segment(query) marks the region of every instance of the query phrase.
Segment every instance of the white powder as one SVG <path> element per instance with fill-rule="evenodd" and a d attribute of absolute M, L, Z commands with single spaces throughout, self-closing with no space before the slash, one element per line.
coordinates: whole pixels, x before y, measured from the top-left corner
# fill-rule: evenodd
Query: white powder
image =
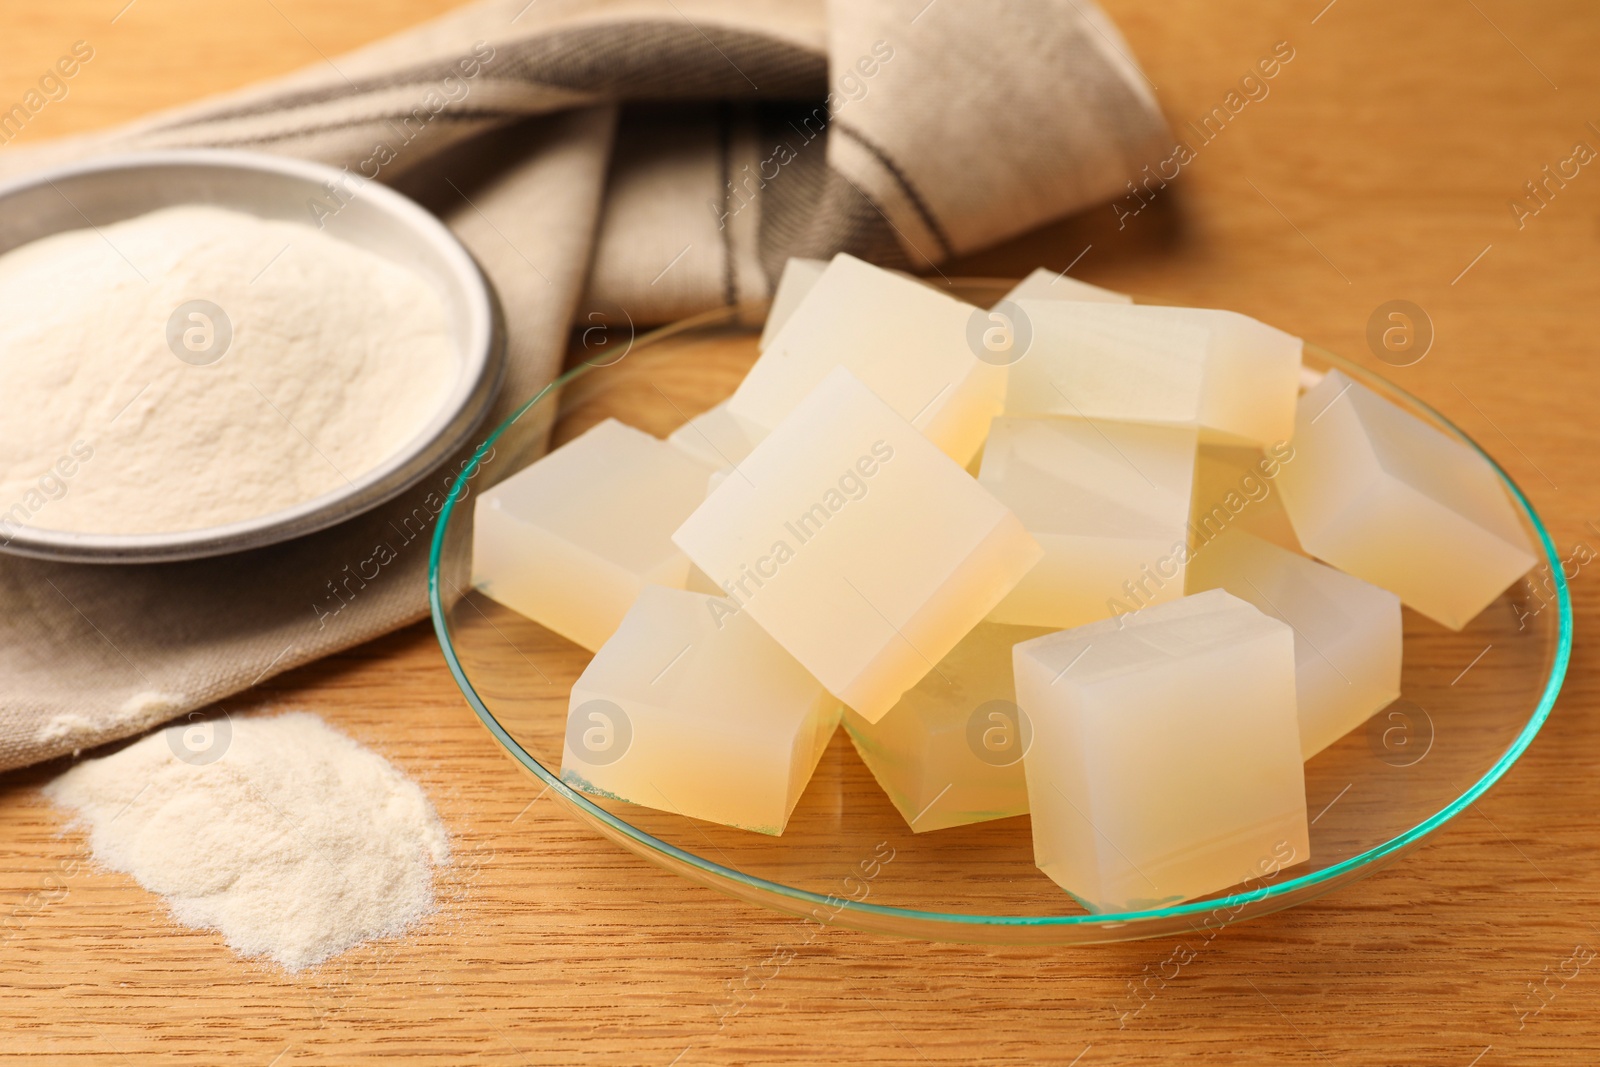
<path fill-rule="evenodd" d="M 269 957 L 291 971 L 313 965 L 368 939 L 393 936 L 434 909 L 432 869 L 448 860 L 447 834 L 423 791 L 386 760 L 305 712 L 174 725 L 109 756 L 81 763 L 44 787 L 55 803 L 73 809 L 89 831 L 94 858 L 163 897 L 178 923 L 217 930 L 237 953 Z"/>
<path fill-rule="evenodd" d="M 102 228 L 61 233 L 0 255 L 0 523 L 96 533 L 170 533 L 251 518 L 312 499 L 370 471 L 415 436 L 438 410 L 457 373 L 444 307 L 420 275 L 310 227 L 208 207 L 173 207 Z M 177 314 L 176 342 L 169 341 L 169 323 L 182 306 L 202 299 L 222 309 L 233 335 L 221 349 L 225 326 Z"/>
<path fill-rule="evenodd" d="M 110 713 L 109 719 L 92 717 L 80 712 L 61 712 L 48 720 L 35 732 L 35 740 L 42 744 L 53 744 L 65 740 L 74 744 L 74 755 L 85 745 L 95 744 L 114 730 L 118 736 L 127 736 L 172 717 L 186 701 L 185 695 L 146 690 L 137 692 Z"/>

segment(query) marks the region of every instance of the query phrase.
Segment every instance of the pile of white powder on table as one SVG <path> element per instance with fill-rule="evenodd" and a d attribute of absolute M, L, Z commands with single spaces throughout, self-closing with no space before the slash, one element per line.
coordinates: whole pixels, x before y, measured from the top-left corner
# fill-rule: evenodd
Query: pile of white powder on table
<path fill-rule="evenodd" d="M 217 930 L 240 955 L 268 957 L 292 971 L 311 966 L 366 940 L 394 936 L 434 910 L 433 872 L 449 858 L 448 836 L 424 792 L 389 762 L 306 712 L 175 725 L 108 756 L 80 763 L 47 785 L 44 793 L 87 828 L 94 859 L 163 897 L 179 924 Z"/>
<path fill-rule="evenodd" d="M 252 518 L 313 499 L 376 468 L 418 434 L 437 413 L 457 374 L 443 303 L 422 278 L 394 262 L 306 226 L 205 206 L 179 206 L 102 227 L 60 233 L 0 254 L 0 523 L 100 534 L 178 532 Z"/>

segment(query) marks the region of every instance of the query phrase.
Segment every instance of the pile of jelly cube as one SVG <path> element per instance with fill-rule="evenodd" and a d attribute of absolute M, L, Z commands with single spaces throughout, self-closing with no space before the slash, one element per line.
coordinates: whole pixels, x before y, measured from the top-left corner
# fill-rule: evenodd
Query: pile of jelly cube
<path fill-rule="evenodd" d="M 829 262 L 791 260 L 782 278 L 754 365 L 732 396 L 662 440 L 607 419 L 479 497 L 475 511 L 474 586 L 595 655 L 572 689 L 561 777 L 577 790 L 765 833 L 782 833 L 841 717 L 858 753 L 914 832 L 1029 814 L 1037 866 L 1091 911 L 1116 912 L 1194 898 L 1310 857 L 1303 763 L 1400 695 L 1401 605 L 1458 630 L 1535 563 L 1532 548 L 1499 478 L 1476 452 L 1339 372 L 1302 373 L 1300 339 L 1231 311 L 1134 305 L 1127 297 L 1039 270 L 992 309 L 975 308 L 912 278 L 841 255 Z"/>

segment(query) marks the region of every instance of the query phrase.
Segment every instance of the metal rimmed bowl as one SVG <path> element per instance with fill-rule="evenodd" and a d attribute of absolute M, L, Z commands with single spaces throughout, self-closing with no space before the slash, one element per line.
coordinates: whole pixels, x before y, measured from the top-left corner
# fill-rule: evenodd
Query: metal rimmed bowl
<path fill-rule="evenodd" d="M 625 848 L 677 874 L 744 900 L 811 920 L 882 933 L 941 941 L 1051 944 L 1108 942 L 1212 929 L 1309 901 L 1387 866 L 1464 810 L 1514 765 L 1547 718 L 1563 680 L 1573 637 L 1570 605 L 1558 555 L 1537 514 L 1515 484 L 1495 467 L 1544 564 L 1457 633 L 1405 610 L 1402 699 L 1305 764 L 1312 859 L 1201 900 L 1121 914 L 1088 914 L 1034 866 L 1027 816 L 913 835 L 839 730 L 781 837 L 769 837 L 577 793 L 558 778 L 570 689 L 591 655 L 468 587 L 475 480 L 508 474 L 610 415 L 662 437 L 731 392 L 756 355 L 756 331 L 720 311 L 640 338 L 621 361 L 578 367 L 532 399 L 489 436 L 439 519 L 429 569 L 434 626 L 451 671 L 469 704 L 510 757 L 526 770 L 563 809 Z M 1314 371 L 1334 366 L 1445 432 L 1472 443 L 1442 416 L 1389 382 L 1308 344 L 1305 364 Z M 965 280 L 954 294 L 989 307 L 1010 283 Z"/>
<path fill-rule="evenodd" d="M 374 182 L 368 182 L 319 222 L 327 234 L 385 258 L 418 274 L 443 301 L 456 354 L 456 379 L 427 424 L 381 464 L 336 489 L 293 506 L 226 525 L 156 534 L 89 533 L 13 525 L 0 551 L 67 562 L 136 563 L 192 559 L 252 549 L 302 536 L 344 521 L 405 491 L 470 440 L 493 400 L 504 370 L 504 338 L 493 290 L 470 255 L 438 219 L 409 198 Z M 347 173 L 321 164 L 254 153 L 217 150 L 185 150 L 121 154 L 36 173 L 0 187 L 0 253 L 62 231 L 107 225 L 163 208 L 186 204 L 217 206 L 269 219 L 312 226 L 308 202 L 327 202 L 329 183 L 348 188 Z"/>

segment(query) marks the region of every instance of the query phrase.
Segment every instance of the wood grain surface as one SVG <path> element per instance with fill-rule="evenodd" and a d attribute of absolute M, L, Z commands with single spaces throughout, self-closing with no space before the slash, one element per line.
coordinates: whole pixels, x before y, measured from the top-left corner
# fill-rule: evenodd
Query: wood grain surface
<path fill-rule="evenodd" d="M 454 836 L 457 862 L 442 878 L 443 910 L 410 938 L 363 948 L 294 978 L 233 956 L 215 935 L 174 928 L 150 893 L 83 862 L 81 843 L 37 791 L 60 764 L 0 778 L 0 1060 L 28 1063 L 629 1064 L 859 1063 L 1500 1065 L 1595 1062 L 1600 1055 L 1600 812 L 1595 793 L 1599 685 L 1585 631 L 1600 607 L 1600 588 L 1585 567 L 1572 580 L 1580 634 L 1565 694 L 1528 755 L 1484 800 L 1394 867 L 1319 902 L 1196 938 L 1073 949 L 991 948 L 899 942 L 832 928 L 801 946 L 796 923 L 683 882 L 615 848 L 562 814 L 501 753 L 456 693 L 429 629 L 421 625 L 276 680 L 230 705 L 233 711 L 308 707 L 391 757 L 429 790 Z M 1153 197 L 1095 210 L 947 268 L 950 274 L 1019 274 L 1040 263 L 1172 301 L 1239 308 L 1372 365 L 1367 322 L 1383 303 L 1409 299 L 1424 310 L 1436 335 L 1425 359 L 1389 373 L 1477 436 L 1527 489 L 1564 550 L 1600 544 L 1594 310 L 1600 294 L 1600 173 L 1587 166 L 1518 213 L 1510 205 L 1581 142 L 1600 149 L 1600 17 L 1583 2 L 1313 0 L 1106 0 L 1176 128 L 1210 113 L 1282 41 L 1294 55 L 1209 141 L 1189 130 L 1195 157 Z M 432 14 L 439 0 L 58 0 L 0 7 L 0 105 L 19 98 L 75 40 L 92 41 L 96 55 L 22 135 L 28 140 L 90 129 L 313 62 Z M 723 1018 L 731 987 L 785 945 L 795 953 L 732 1018 Z"/>

